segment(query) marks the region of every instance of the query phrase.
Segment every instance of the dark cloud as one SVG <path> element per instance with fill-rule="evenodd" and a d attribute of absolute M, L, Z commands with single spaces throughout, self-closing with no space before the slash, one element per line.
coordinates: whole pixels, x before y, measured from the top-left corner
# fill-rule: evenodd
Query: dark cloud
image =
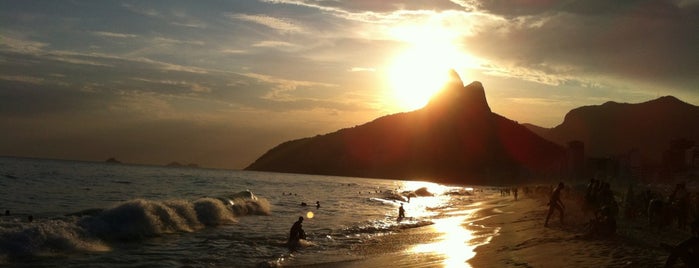
<path fill-rule="evenodd" d="M 637 15 L 650 16 L 654 17 L 671 15 L 676 12 L 678 1 L 652 0 L 619 0 L 615 1 L 599 0 L 471 0 L 469 1 L 464 1 L 484 12 L 509 17 L 527 16 L 561 12 L 591 16 L 598 16 L 633 13 Z"/>
<path fill-rule="evenodd" d="M 589 12 L 565 13 L 542 13 L 536 16 L 513 18 L 511 23 L 488 29 L 484 29 L 477 35 L 465 40 L 470 50 L 477 54 L 522 67 L 541 70 L 547 73 L 573 76 L 577 75 L 614 76 L 626 79 L 664 84 L 680 88 L 686 88 L 699 82 L 695 69 L 699 69 L 699 54 L 696 49 L 699 45 L 699 30 L 696 23 L 699 13 L 690 9 L 681 9 L 667 1 L 602 1 L 613 3 L 615 12 L 599 13 Z M 596 8 L 599 1 L 590 1 L 589 5 Z M 571 5 L 578 2 L 567 2 Z M 501 44 L 512 44 L 507 46 Z"/>

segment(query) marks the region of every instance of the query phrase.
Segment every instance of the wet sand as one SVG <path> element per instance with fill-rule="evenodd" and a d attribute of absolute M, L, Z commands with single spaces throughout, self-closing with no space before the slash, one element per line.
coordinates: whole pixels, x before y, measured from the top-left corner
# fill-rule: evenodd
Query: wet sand
<path fill-rule="evenodd" d="M 351 250 L 363 257 L 358 260 L 317 266 L 322 267 L 329 265 L 333 267 L 663 267 L 669 253 L 662 247 L 661 243 L 674 245 L 689 237 L 689 231 L 680 230 L 673 226 L 658 231 L 648 228 L 645 218 L 627 219 L 619 217 L 616 235 L 608 237 L 593 237 L 588 234 L 586 225 L 591 216 L 584 214 L 575 199 L 563 195 L 566 211 L 565 225 L 561 223 L 556 213 L 549 223 L 549 227 L 543 226 L 547 211 L 546 201 L 544 197 L 522 196 L 516 202 L 512 196 L 493 199 L 461 223 L 462 227 L 471 231 L 471 235 L 457 244 L 443 244 L 444 239 L 455 235 L 443 232 L 434 226 L 403 230 L 397 233 L 381 236 Z M 422 245 L 435 245 L 436 249 L 432 251 L 415 252 Z M 493 230 L 497 230 L 497 234 L 493 236 Z M 685 267 L 680 263 L 677 267 Z"/>

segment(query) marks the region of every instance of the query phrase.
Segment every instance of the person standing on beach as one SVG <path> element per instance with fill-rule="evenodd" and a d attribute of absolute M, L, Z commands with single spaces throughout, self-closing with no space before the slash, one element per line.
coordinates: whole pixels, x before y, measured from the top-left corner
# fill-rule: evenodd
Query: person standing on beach
<path fill-rule="evenodd" d="M 398 219 L 401 219 L 405 217 L 405 210 L 402 203 L 401 204 L 399 208 L 399 214 Z"/>
<path fill-rule="evenodd" d="M 564 183 L 560 182 L 557 187 L 553 190 L 548 204 L 549 205 L 549 209 L 545 222 L 544 227 L 547 227 L 548 225 L 549 220 L 554 211 L 554 210 L 558 210 L 560 214 L 561 223 L 563 224 L 564 212 L 564 208 L 565 208 L 560 198 L 560 196 L 561 192 L 564 187 Z"/>

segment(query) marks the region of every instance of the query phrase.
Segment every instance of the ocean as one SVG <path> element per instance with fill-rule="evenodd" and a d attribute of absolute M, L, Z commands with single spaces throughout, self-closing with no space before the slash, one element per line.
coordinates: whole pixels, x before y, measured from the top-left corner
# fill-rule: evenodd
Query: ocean
<path fill-rule="evenodd" d="M 428 254 L 436 259 L 429 266 L 469 267 L 466 261 L 474 254 L 472 249 L 487 242 L 497 233 L 498 227 L 474 225 L 479 216 L 474 211 L 485 209 L 486 201 L 499 194 L 494 188 L 439 185 L 427 182 L 260 172 L 182 167 L 173 167 L 2 157 L 0 163 L 0 266 L 7 267 L 234 267 L 329 266 L 342 263 L 347 267 L 371 254 L 357 249 L 368 244 L 386 243 L 386 238 L 410 229 L 430 226 L 445 236 L 431 244 L 416 243 L 408 248 L 415 254 Z M 308 238 L 297 251 L 290 251 L 286 246 L 289 230 L 298 217 L 304 217 L 303 226 Z M 404 204 L 407 217 L 397 220 L 399 204 Z M 384 247 L 387 254 L 391 253 L 390 247 Z"/>

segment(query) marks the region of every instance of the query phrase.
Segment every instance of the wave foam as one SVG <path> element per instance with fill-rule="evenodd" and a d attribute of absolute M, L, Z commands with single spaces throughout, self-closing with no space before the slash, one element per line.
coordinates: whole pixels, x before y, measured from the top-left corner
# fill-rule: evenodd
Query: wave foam
<path fill-rule="evenodd" d="M 26 224 L 13 224 L 0 226 L 0 254 L 12 257 L 19 257 L 41 255 L 52 255 L 61 252 L 72 252 L 76 251 L 91 252 L 107 251 L 111 249 L 102 242 L 92 237 L 83 229 L 78 227 L 74 222 L 59 220 L 50 220 Z"/>
<path fill-rule="evenodd" d="M 30 256 L 54 255 L 63 253 L 105 251 L 111 250 L 106 243 L 110 241 L 131 241 L 173 233 L 192 232 L 205 228 L 236 223 L 236 217 L 248 215 L 269 215 L 271 206 L 267 200 L 262 198 L 249 199 L 241 198 L 226 202 L 216 198 L 202 198 L 194 201 L 182 200 L 157 201 L 142 199 L 129 200 L 106 209 L 92 209 L 87 213 L 76 213 L 60 219 L 38 219 L 31 223 L 0 221 L 0 260 Z"/>

